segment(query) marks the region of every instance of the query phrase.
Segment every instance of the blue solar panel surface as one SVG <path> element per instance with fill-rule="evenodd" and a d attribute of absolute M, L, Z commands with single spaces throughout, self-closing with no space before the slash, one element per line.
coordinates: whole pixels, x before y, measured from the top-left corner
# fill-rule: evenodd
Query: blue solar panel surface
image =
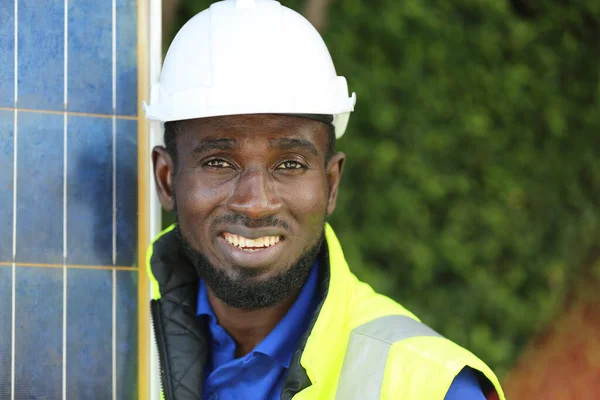
<path fill-rule="evenodd" d="M 0 318 L 0 399 L 137 399 L 137 394 L 137 238 L 137 113 L 138 107 L 137 0 L 1 0 L 0 6 L 0 168 Z"/>

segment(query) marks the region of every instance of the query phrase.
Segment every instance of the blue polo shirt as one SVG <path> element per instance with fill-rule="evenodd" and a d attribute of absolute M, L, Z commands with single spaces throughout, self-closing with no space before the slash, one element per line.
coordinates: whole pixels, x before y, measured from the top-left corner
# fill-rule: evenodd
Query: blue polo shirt
<path fill-rule="evenodd" d="M 233 339 L 218 323 L 208 299 L 207 291 L 204 281 L 200 281 L 196 315 L 208 317 L 211 344 L 211 353 L 207 363 L 204 388 L 204 400 L 223 400 L 244 399 L 279 400 L 285 377 L 297 345 L 303 333 L 307 330 L 311 317 L 319 302 L 318 287 L 318 264 L 316 261 L 298 297 L 286 315 L 264 340 L 258 344 L 254 350 L 242 357 L 235 358 L 236 345 Z M 445 400 L 485 400 L 474 375 L 469 369 L 465 369 L 454 381 Z"/>

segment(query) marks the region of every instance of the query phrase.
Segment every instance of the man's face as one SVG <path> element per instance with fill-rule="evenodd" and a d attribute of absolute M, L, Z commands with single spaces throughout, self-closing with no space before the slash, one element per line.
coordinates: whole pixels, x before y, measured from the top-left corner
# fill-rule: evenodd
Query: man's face
<path fill-rule="evenodd" d="M 180 232 L 188 247 L 199 255 L 221 277 L 216 283 L 241 285 L 238 289 L 250 288 L 263 289 L 271 282 L 280 281 L 308 253 L 312 254 L 322 238 L 325 219 L 334 209 L 344 156 L 340 152 L 325 163 L 328 141 L 327 126 L 320 122 L 298 117 L 270 115 L 242 115 L 199 119 L 179 122 L 176 142 L 177 154 L 177 167 L 164 148 L 156 148 L 153 154 L 155 173 L 161 203 L 168 211 L 176 208 Z"/>

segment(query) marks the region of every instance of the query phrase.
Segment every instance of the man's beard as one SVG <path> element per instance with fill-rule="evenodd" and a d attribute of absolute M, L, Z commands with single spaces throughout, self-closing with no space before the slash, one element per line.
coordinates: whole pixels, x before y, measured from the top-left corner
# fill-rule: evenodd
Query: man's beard
<path fill-rule="evenodd" d="M 204 254 L 194 249 L 191 244 L 182 233 L 178 224 L 176 228 L 177 234 L 184 248 L 185 253 L 196 269 L 199 275 L 211 289 L 214 295 L 230 307 L 249 310 L 267 308 L 279 304 L 284 298 L 295 290 L 301 288 L 325 241 L 323 230 L 315 245 L 307 248 L 296 261 L 276 274 L 265 279 L 255 280 L 263 270 L 238 266 L 231 267 L 236 271 L 236 278 L 232 277 L 221 269 L 213 265 Z"/>

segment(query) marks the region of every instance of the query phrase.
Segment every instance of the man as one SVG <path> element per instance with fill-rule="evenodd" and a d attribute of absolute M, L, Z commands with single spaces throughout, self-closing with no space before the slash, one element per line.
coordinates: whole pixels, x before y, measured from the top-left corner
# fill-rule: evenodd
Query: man
<path fill-rule="evenodd" d="M 337 76 L 329 54 L 320 36 L 303 17 L 272 0 L 233 0 L 216 3 L 185 24 L 171 45 L 164 64 L 160 82 L 153 88 L 151 103 L 146 109 L 149 120 L 164 123 L 165 146 L 153 150 L 154 173 L 159 198 L 165 209 L 177 212 L 177 224 L 160 234 L 149 250 L 149 272 L 154 284 L 152 315 L 160 358 L 163 396 L 168 400 L 209 399 L 484 399 L 486 395 L 504 398 L 496 377 L 480 359 L 423 325 L 411 313 L 393 301 L 378 294 L 351 274 L 332 228 L 325 221 L 335 208 L 345 155 L 335 151 L 335 140 L 343 135 L 356 98 L 349 95 L 345 79 Z"/>

